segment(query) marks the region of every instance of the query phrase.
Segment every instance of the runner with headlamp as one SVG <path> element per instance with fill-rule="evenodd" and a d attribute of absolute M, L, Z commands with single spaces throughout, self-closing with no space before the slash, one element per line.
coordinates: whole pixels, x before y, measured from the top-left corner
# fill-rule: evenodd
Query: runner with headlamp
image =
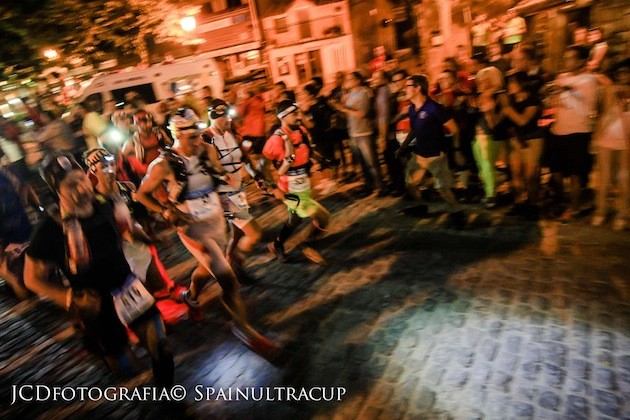
<path fill-rule="evenodd" d="M 279 262 L 284 262 L 287 258 L 284 245 L 286 241 L 305 218 L 312 218 L 312 225 L 308 235 L 308 240 L 314 239 L 324 231 L 329 222 L 330 214 L 323 206 L 311 197 L 310 167 L 311 150 L 306 133 L 302 129 L 301 113 L 298 105 L 290 100 L 284 100 L 277 105 L 277 115 L 282 124 L 267 141 L 263 149 L 263 155 L 273 163 L 278 176 L 278 184 L 273 190 L 273 195 L 286 204 L 289 211 L 289 218 L 281 230 L 273 243 L 269 244 L 270 251 L 274 253 Z M 324 259 L 318 252 L 309 247 L 303 247 L 302 251 L 307 258 L 316 263 L 323 263 Z"/>
<path fill-rule="evenodd" d="M 191 317 L 201 320 L 200 306 L 198 299 L 200 292 L 213 276 L 223 290 L 221 301 L 234 320 L 233 333 L 254 350 L 263 354 L 275 351 L 275 345 L 260 335 L 252 328 L 247 319 L 245 305 L 240 294 L 237 278 L 224 255 L 224 251 L 227 241 L 227 227 L 219 197 L 216 191 L 217 181 L 227 183 L 234 188 L 238 188 L 239 184 L 231 173 L 225 172 L 218 161 L 216 149 L 203 141 L 201 137 L 200 120 L 191 109 L 181 109 L 170 120 L 170 129 L 175 139 L 172 149 L 168 148 L 152 163 L 137 195 L 138 200 L 150 210 L 161 214 L 163 218 L 177 226 L 179 236 L 182 242 L 199 263 L 192 275 L 189 289 L 181 295 L 191 310 Z M 161 185 L 166 185 L 169 203 L 164 206 L 152 196 Z"/>
<path fill-rule="evenodd" d="M 260 226 L 249 211 L 249 207 L 241 176 L 241 172 L 243 168 L 258 182 L 262 182 L 248 160 L 246 152 L 240 139 L 231 129 L 230 106 L 224 101 L 220 99 L 214 99 L 209 106 L 210 127 L 204 132 L 204 139 L 216 149 L 220 163 L 224 169 L 232 175 L 238 183 L 238 188 L 228 184 L 218 184 L 217 189 L 224 212 L 230 215 L 229 221 L 233 227 L 233 234 L 226 252 L 227 258 L 241 283 L 250 283 L 254 281 L 243 269 L 242 265 L 246 257 L 260 240 L 262 233 Z"/>

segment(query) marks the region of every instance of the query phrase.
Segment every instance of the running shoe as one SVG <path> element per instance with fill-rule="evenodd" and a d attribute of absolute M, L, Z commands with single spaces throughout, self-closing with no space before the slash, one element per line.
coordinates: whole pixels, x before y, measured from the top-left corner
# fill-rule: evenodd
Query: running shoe
<path fill-rule="evenodd" d="M 270 243 L 269 243 L 267 247 L 271 253 L 275 255 L 278 262 L 283 263 L 287 260 L 287 256 L 283 248 L 276 246 L 274 242 Z"/>
<path fill-rule="evenodd" d="M 242 324 L 232 323 L 231 330 L 234 335 L 249 348 L 256 353 L 267 359 L 273 359 L 278 354 L 279 346 L 259 333 L 249 324 Z"/>
<path fill-rule="evenodd" d="M 185 303 L 188 307 L 188 315 L 191 320 L 195 322 L 201 322 L 203 319 L 203 314 L 198 301 L 194 300 L 190 297 L 190 290 L 185 290 L 187 291 L 181 292 L 180 297 L 181 301 Z"/>
<path fill-rule="evenodd" d="M 325 264 L 326 262 L 324 258 L 319 252 L 312 248 L 307 246 L 305 246 L 302 250 L 303 255 L 312 262 L 316 264 Z"/>

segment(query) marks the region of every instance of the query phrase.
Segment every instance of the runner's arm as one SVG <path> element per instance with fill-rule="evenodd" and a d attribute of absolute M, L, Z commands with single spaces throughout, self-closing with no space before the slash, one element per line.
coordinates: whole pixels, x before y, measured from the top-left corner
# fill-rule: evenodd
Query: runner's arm
<path fill-rule="evenodd" d="M 39 296 L 50 300 L 59 306 L 68 309 L 68 302 L 71 301 L 71 289 L 63 287 L 59 284 L 55 284 L 48 281 L 54 266 L 41 260 L 33 258 L 27 255 L 25 259 L 24 270 L 24 283 L 27 288 Z M 67 298 L 70 294 L 70 299 Z"/>
<path fill-rule="evenodd" d="M 161 214 L 168 208 L 163 206 L 153 196 L 154 191 L 158 189 L 167 178 L 170 170 L 166 161 L 161 158 L 158 158 L 149 166 L 147 174 L 144 178 L 136 194 L 137 201 L 144 205 L 149 210 Z"/>

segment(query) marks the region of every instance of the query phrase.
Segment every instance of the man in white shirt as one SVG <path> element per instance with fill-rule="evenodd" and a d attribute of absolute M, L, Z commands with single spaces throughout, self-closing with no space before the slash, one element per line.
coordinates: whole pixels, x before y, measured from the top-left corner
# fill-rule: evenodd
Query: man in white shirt
<path fill-rule="evenodd" d="M 568 48 L 564 55 L 564 73 L 558 76 L 555 81 L 557 97 L 555 102 L 556 114 L 556 119 L 550 130 L 551 136 L 548 146 L 550 160 L 549 164 L 551 171 L 554 175 L 556 185 L 561 189 L 563 177 L 571 177 L 570 209 L 561 217 L 567 220 L 579 213 L 579 204 L 581 180 L 587 176 L 591 169 L 592 159 L 588 152 L 596 115 L 598 85 L 595 76 L 585 71 L 585 65 L 588 58 L 588 50 L 580 45 Z"/>

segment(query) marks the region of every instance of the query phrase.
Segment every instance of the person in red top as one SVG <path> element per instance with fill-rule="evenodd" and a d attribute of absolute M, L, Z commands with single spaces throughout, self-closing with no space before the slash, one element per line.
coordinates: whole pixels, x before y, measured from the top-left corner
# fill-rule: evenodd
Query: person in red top
<path fill-rule="evenodd" d="M 132 138 L 123 145 L 122 152 L 122 156 L 127 159 L 131 168 L 140 180 L 146 175 L 150 163 L 158 157 L 162 148 L 166 145 L 170 145 L 170 138 L 159 126 L 155 124 L 153 116 L 145 110 L 139 110 L 133 114 L 134 123 L 137 129 Z"/>
<path fill-rule="evenodd" d="M 306 134 L 302 129 L 301 114 L 298 105 L 287 99 L 279 103 L 277 107 L 277 115 L 282 124 L 266 142 L 262 151 L 265 158 L 270 160 L 276 168 L 278 179 L 277 187 L 273 189 L 273 195 L 287 205 L 289 212 L 289 218 L 281 230 L 273 243 L 269 244 L 269 248 L 280 262 L 284 262 L 286 258 L 284 247 L 285 242 L 305 218 L 313 219 L 312 229 L 309 235 L 309 240 L 314 238 L 325 230 L 328 223 L 330 215 L 326 209 L 311 197 L 310 164 L 311 151 Z M 323 258 L 312 248 L 305 247 L 301 250 L 307 258 L 318 263 L 323 262 Z"/>
<path fill-rule="evenodd" d="M 265 143 L 265 102 L 261 93 L 250 90 L 246 99 L 242 102 L 238 108 L 238 115 L 241 117 L 242 121 L 238 131 L 241 136 L 252 143 L 252 147 L 250 153 L 258 155 L 262 153 L 262 150 Z"/>

